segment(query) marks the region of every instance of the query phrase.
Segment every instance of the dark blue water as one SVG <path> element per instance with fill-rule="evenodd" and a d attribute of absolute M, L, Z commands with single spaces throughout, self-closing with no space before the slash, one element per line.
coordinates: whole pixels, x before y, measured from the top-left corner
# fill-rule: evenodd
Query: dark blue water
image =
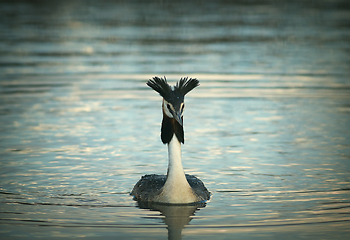
<path fill-rule="evenodd" d="M 0 6 L 0 234 L 7 239 L 42 238 L 167 239 L 208 239 L 297 239 L 301 238 L 326 239 L 344 239 L 350 236 L 350 44 L 350 5 L 345 1 L 276 1 L 220 2 L 165 2 L 63 1 L 53 2 L 3 1 Z M 164 76 L 173 84 L 182 76 L 197 77 L 202 85 L 186 96 L 186 110 L 184 116 L 186 142 L 182 149 L 185 172 L 199 177 L 213 194 L 210 201 L 204 206 L 139 206 L 128 193 L 143 174 L 165 174 L 167 166 L 167 148 L 160 142 L 161 98 L 144 83 L 155 75 Z"/>

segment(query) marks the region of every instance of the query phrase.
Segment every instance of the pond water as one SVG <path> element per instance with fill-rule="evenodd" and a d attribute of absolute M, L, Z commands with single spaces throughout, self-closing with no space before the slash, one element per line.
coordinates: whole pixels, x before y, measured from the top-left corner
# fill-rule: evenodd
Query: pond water
<path fill-rule="evenodd" d="M 294 239 L 298 238 L 329 239 L 344 239 L 350 236 L 350 8 L 348 1 L 254 1 L 190 3 L 93 1 L 2 1 L 0 9 L 0 120 L 0 234 L 7 239 L 40 238 L 166 239 Z M 143 174 L 165 174 L 167 167 L 167 148 L 160 141 L 161 97 L 145 85 L 146 81 L 156 75 L 165 76 L 171 84 L 185 76 L 198 78 L 201 85 L 186 96 L 186 108 L 184 116 L 185 138 L 182 155 L 185 172 L 198 176 L 212 193 L 210 201 L 200 206 L 141 206 L 128 194 Z"/>

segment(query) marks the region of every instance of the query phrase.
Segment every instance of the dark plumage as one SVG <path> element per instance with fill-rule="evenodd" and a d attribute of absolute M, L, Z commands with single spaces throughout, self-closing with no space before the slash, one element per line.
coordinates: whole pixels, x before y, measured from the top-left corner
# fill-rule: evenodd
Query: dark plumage
<path fill-rule="evenodd" d="M 174 134 L 175 134 L 178 139 L 181 143 L 184 143 L 184 133 L 183 126 L 180 125 L 175 119 L 167 117 L 163 112 L 163 117 L 161 131 L 161 139 L 163 143 L 164 144 L 169 143 L 171 140 Z"/>

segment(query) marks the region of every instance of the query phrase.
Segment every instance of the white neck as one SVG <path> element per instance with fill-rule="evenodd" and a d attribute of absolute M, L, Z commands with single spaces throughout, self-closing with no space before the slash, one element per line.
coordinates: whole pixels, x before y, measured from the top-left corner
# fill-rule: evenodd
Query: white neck
<path fill-rule="evenodd" d="M 181 153 L 181 144 L 178 140 L 175 134 L 174 133 L 172 140 L 169 142 L 168 147 L 168 158 L 169 162 L 168 163 L 167 182 L 175 182 L 183 181 L 187 182 L 183 168 L 182 164 Z"/>
<path fill-rule="evenodd" d="M 161 194 L 157 197 L 159 197 L 158 201 L 168 203 L 189 203 L 198 201 L 198 197 L 194 194 L 192 189 L 187 181 L 182 165 L 181 156 L 181 144 L 178 140 L 175 134 L 174 134 L 171 141 L 168 144 L 168 151 L 169 161 L 168 166 L 167 179 L 162 189 Z"/>

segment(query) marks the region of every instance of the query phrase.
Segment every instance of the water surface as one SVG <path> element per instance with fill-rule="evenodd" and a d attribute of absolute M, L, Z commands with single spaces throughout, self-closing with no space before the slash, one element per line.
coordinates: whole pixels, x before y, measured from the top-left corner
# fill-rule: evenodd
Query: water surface
<path fill-rule="evenodd" d="M 172 3 L 60 1 L 56 3 L 12 1 L 1 3 L 0 76 L 0 234 L 8 238 L 71 238 L 164 239 L 168 236 L 173 239 L 206 239 L 260 239 L 283 238 L 345 239 L 350 236 L 350 127 L 349 38 L 350 7 L 346 1 L 321 1 L 312 3 L 281 1 L 264 1 L 243 3 Z M 210 201 L 201 206 L 175 207 L 138 205 L 128 193 L 143 174 L 166 174 L 168 149 L 160 141 L 161 98 L 144 83 L 155 75 L 166 76 L 171 84 L 183 76 L 199 78 L 201 85 L 186 96 L 185 125 L 185 143 L 183 149 L 184 172 L 198 176 L 213 194 Z"/>

